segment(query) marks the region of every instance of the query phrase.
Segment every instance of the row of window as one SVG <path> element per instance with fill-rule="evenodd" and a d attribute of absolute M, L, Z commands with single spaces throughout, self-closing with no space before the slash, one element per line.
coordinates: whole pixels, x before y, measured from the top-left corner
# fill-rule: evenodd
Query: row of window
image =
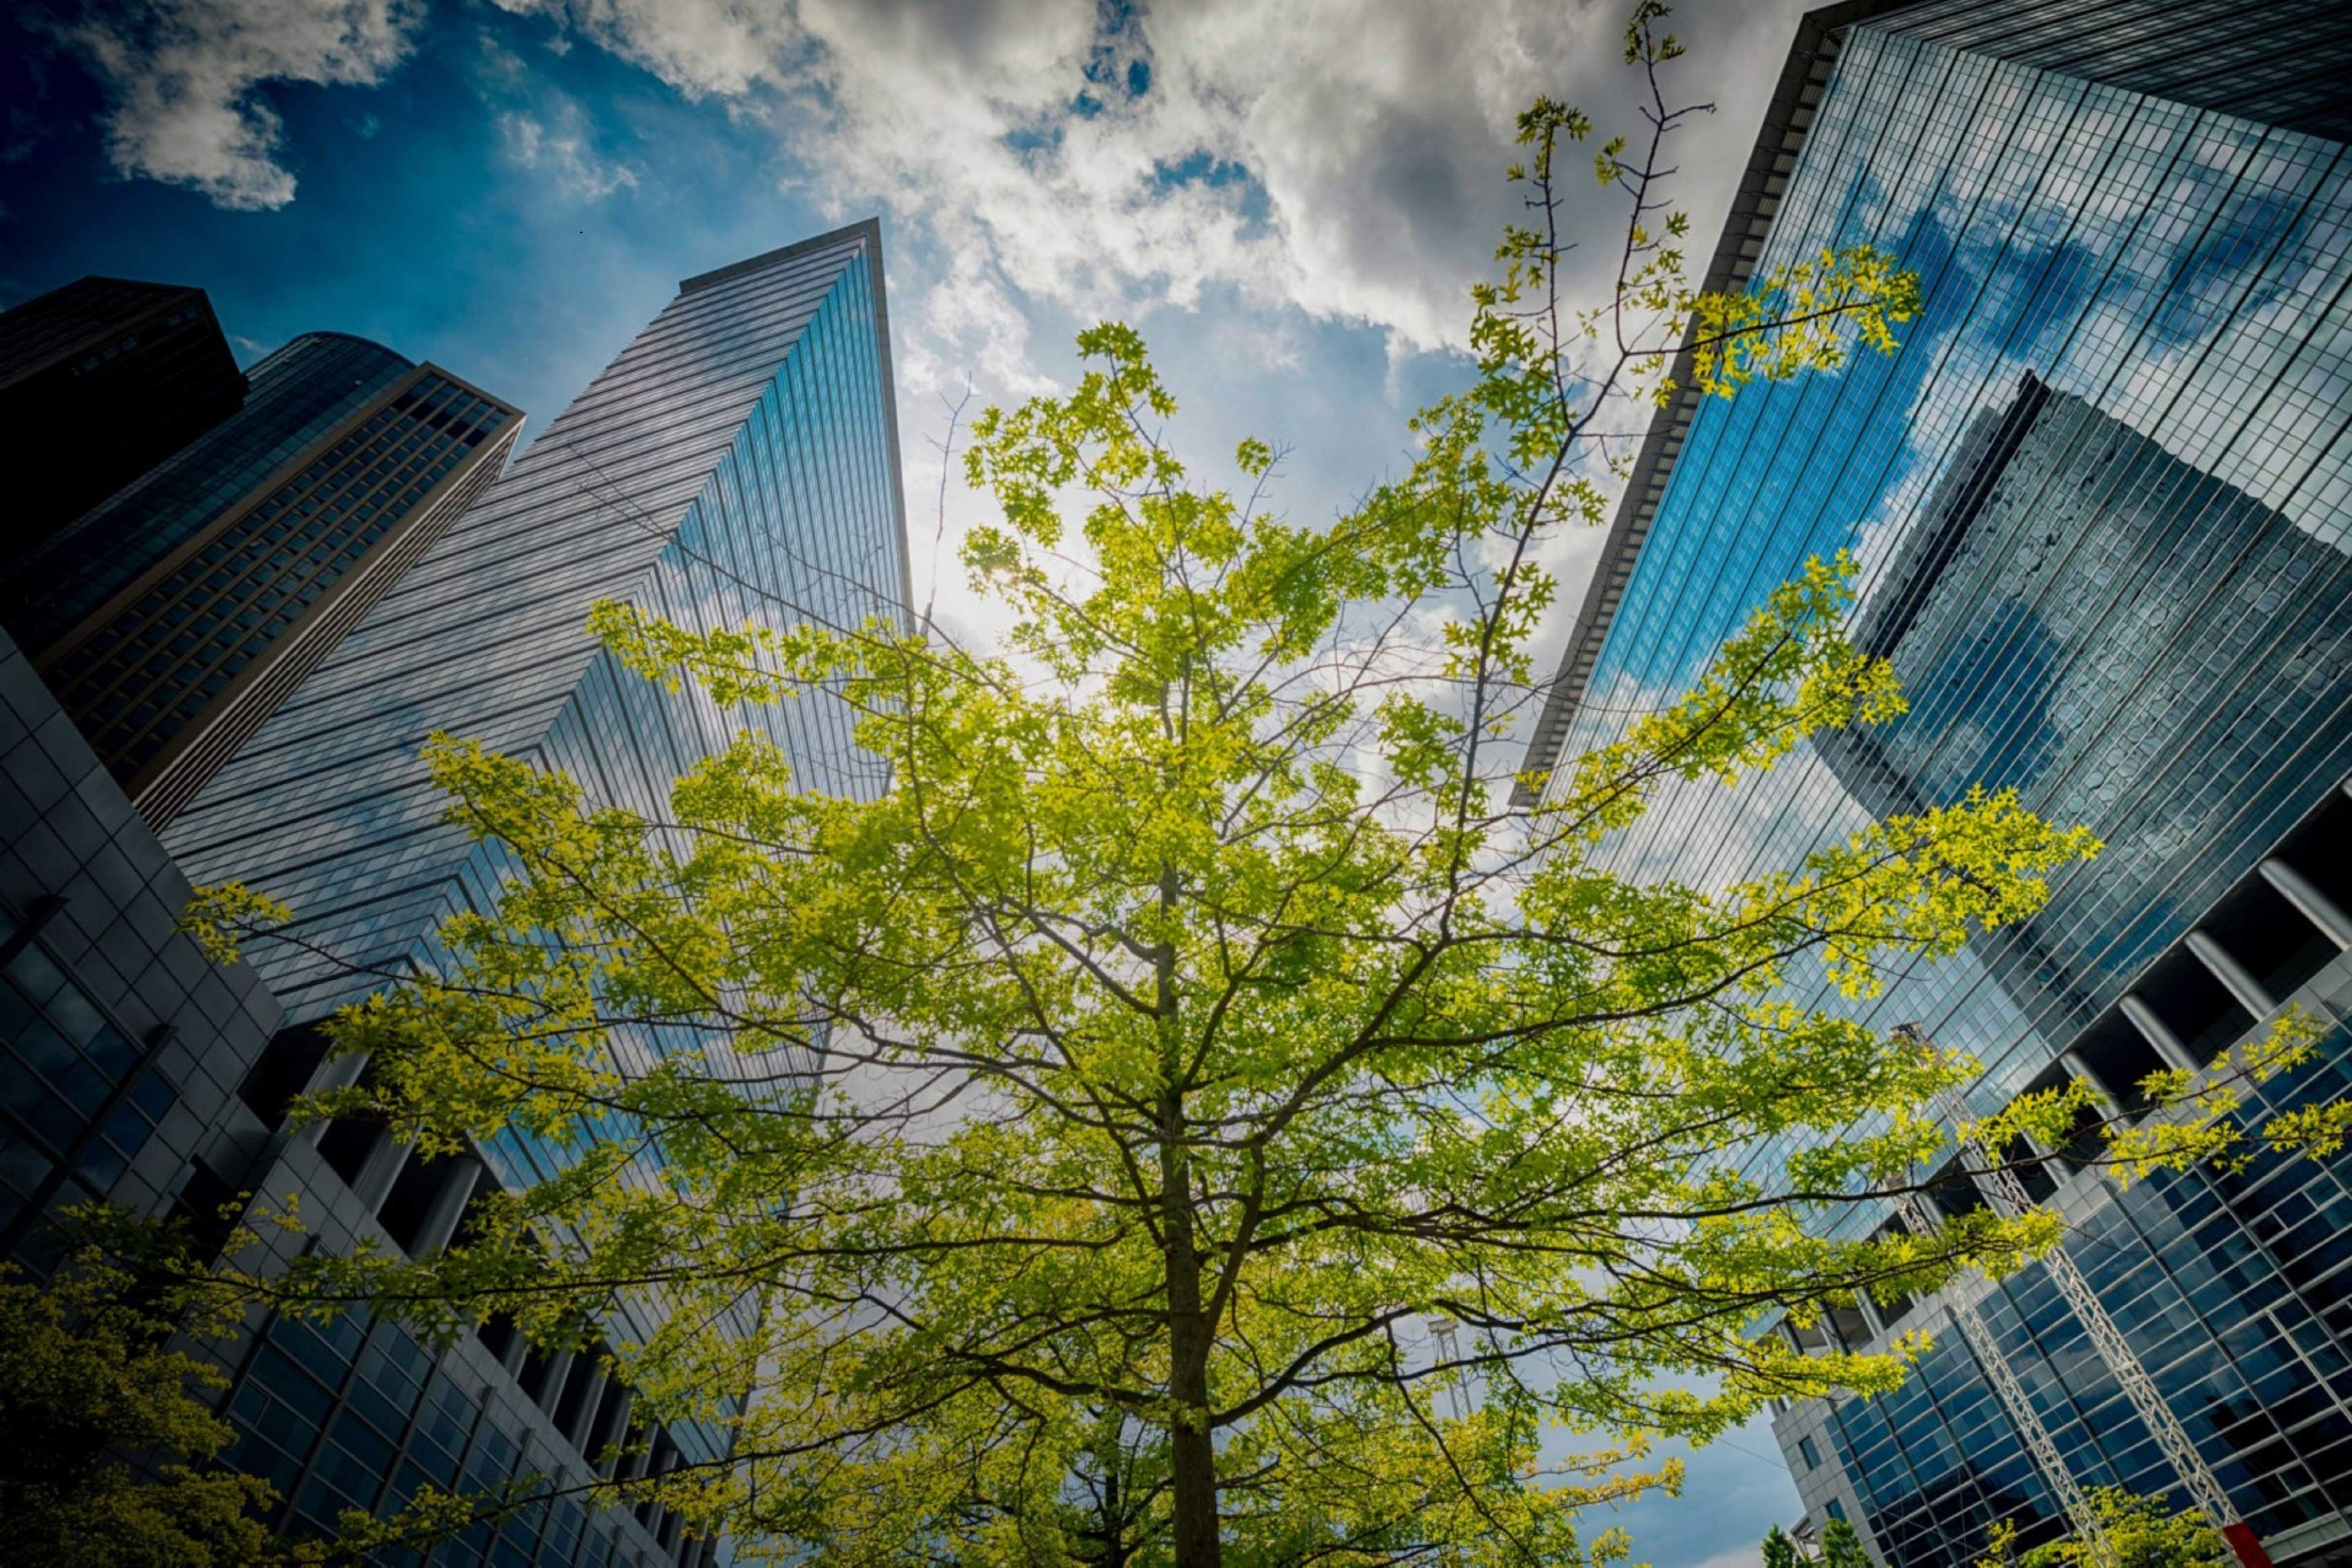
<path fill-rule="evenodd" d="M 1825 747 L 1738 790 L 1672 789 L 1608 853 L 1617 868 L 1717 887 L 1784 864 L 1888 811 L 1946 803 L 1964 784 L 2020 784 L 2032 809 L 2090 826 L 2109 846 L 2095 863 L 2061 879 L 2042 915 L 1942 964 L 1918 966 L 1855 1014 L 1880 1026 L 1905 1018 L 1990 1064 L 1977 1109 L 2043 1083 L 2058 1047 L 2074 1042 L 2122 1099 L 2157 1059 L 2112 1005 L 2134 985 L 2193 1054 L 2236 1036 L 2253 1017 L 2194 957 L 2165 950 L 2202 921 L 2274 996 L 2293 991 L 2336 951 L 2266 888 L 2231 885 L 2352 763 L 2346 674 L 2352 669 L 2352 455 L 2342 416 L 2352 359 L 2352 170 L 2342 147 L 1863 26 L 1848 31 L 1757 269 L 1862 240 L 1919 269 L 1925 310 L 1898 331 L 1902 350 L 1700 408 L 1678 453 L 1569 738 L 1572 755 L 1677 693 L 1726 634 L 1808 556 L 1853 547 L 1862 562 L 1860 633 L 1902 622 L 1885 640 L 1914 699 L 1909 719 Z M 2213 1191 L 2138 1186 L 2078 1248 L 2225 1480 L 2267 1533 L 2344 1503 L 2346 1387 L 2334 1384 L 2352 1327 L 2321 1310 L 2347 1290 L 2342 1184 L 2309 1171 L 2224 1201 Z M 1907 1566 L 1976 1561 L 1990 1518 L 2052 1513 L 2039 1479 L 1964 1348 L 1944 1343 L 1899 1394 L 1838 1407 L 1834 1456 L 1809 1434 L 1796 1450 L 1808 1470 L 1835 1458 L 1858 1483 L 1883 1554 Z M 2156 1484 L 2160 1459 L 2053 1290 L 2024 1275 L 1993 1295 L 1986 1310 L 2086 1478 Z M 2029 371 L 2055 397 L 1998 445 Z M 2280 1090 L 2329 1098 L 2344 1091 L 2336 1068 L 2291 1075 Z M 2297 862 L 2314 875 L 2345 863 L 2340 847 Z M 1863 1234 L 1879 1216 L 1856 1212 L 1840 1234 Z M 1796 1000 L 1843 1005 L 1801 983 Z"/>
<path fill-rule="evenodd" d="M 520 1440 L 492 1419 L 451 1379 L 459 1361 L 437 1356 L 396 1324 L 360 1312 L 320 1326 L 278 1320 L 244 1368 L 229 1412 L 243 1434 L 233 1464 L 271 1479 L 284 1500 L 279 1523 L 326 1533 L 342 1509 L 394 1513 L 427 1483 L 458 1489 L 485 1497 L 514 1497 L 521 1507 L 438 1548 L 433 1562 L 541 1563 L 603 1563 L 614 1553 L 632 1563 L 608 1521 L 595 1535 L 593 1558 L 576 1558 L 583 1516 L 575 1502 L 545 1496 L 547 1479 L 522 1463 Z M 627 1387 L 603 1375 L 612 1352 L 601 1343 L 567 1359 L 525 1344 L 509 1321 L 495 1317 L 478 1325 L 477 1336 L 526 1398 L 548 1411 L 558 1430 L 591 1461 L 613 1455 L 625 1440 L 644 1450 L 630 1473 L 657 1473 L 678 1461 L 680 1448 L 668 1431 L 633 1420 Z M 473 1209 L 498 1184 L 471 1162 L 434 1162 L 412 1151 L 374 1211 L 394 1245 L 410 1253 L 447 1240 L 426 1233 L 446 1199 L 464 1197 L 451 1234 L 462 1236 Z M 282 1126 L 289 1106 L 323 1058 L 325 1038 L 313 1027 L 300 1026 L 276 1036 L 238 1087 L 239 1098 L 272 1131 Z M 349 1186 L 360 1183 L 386 1135 L 379 1125 L 361 1118 L 337 1118 L 319 1134 L 320 1159 Z M 703 1563 L 709 1542 L 688 1539 L 677 1516 L 641 1505 L 635 1515 L 674 1563 Z M 447 1190 L 455 1180 L 476 1184 L 461 1194 Z"/>
<path fill-rule="evenodd" d="M 2244 365 L 2245 318 L 2198 307 L 2210 346 L 2184 356 L 2174 341 L 2192 320 L 2168 316 L 2160 339 L 2129 324 L 2157 313 L 2169 275 L 2217 276 L 2248 257 L 2270 257 L 2250 289 L 2321 309 L 2351 265 L 2335 215 L 2347 206 L 2333 149 L 2077 83 L 1873 40 L 1864 33 L 1850 45 L 1776 225 L 1772 256 L 1799 253 L 1832 239 L 1869 238 L 1898 249 L 1924 270 L 1929 307 L 1894 361 L 1861 354 L 1846 369 L 1701 411 L 1612 632 L 1588 723 L 1605 740 L 1620 718 L 1672 690 L 1680 660 L 1711 645 L 1748 601 L 1808 552 L 1833 547 L 1857 518 L 1865 564 L 1880 560 L 1955 464 L 1954 444 L 1987 386 L 2010 387 L 2020 353 L 2063 367 L 2072 385 L 2116 388 L 2099 406 L 2140 411 L 2152 354 L 2209 367 L 2183 410 L 2249 408 L 2241 424 L 2245 476 L 2265 494 L 2314 494 L 2343 459 L 2264 438 L 2259 376 L 2237 392 L 2210 385 L 2213 367 Z M 2120 762 L 2150 737 L 2113 733 L 2083 752 L 2079 787 L 2109 851 L 2063 884 L 2042 930 L 2078 929 L 2074 950 L 2120 973 L 2291 816 L 2309 782 L 2345 761 L 2305 718 L 2320 693 L 2242 674 L 2194 685 L 2180 710 L 2217 716 L 2204 735 L 2168 732 L 2156 766 Z M 1801 855 L 1819 837 L 1859 826 L 1864 816 L 1825 769 L 1800 763 L 1762 781 L 1728 811 L 1719 791 L 1668 792 L 1630 847 L 1661 868 L 1707 885 Z M 2063 992 L 2008 995 L 1997 943 L 1903 983 L 1882 1016 L 1928 1018 L 1939 1038 L 2031 1074 L 2081 1016 Z M 2238 646 L 2271 591 L 2184 627 L 2178 668 L 2196 671 L 2218 647 Z M 2274 670 L 2321 671 L 2351 657 L 2341 626 L 2284 637 Z M 2280 384 L 2304 385 L 2346 338 L 2311 330 Z M 2228 540 L 2198 538 L 2195 515 L 2171 523 L 2200 565 L 2235 559 Z M 2065 167 L 2095 174 L 2090 197 L 2064 209 L 2042 198 Z M 2158 242 L 2157 216 L 2169 207 L 2220 215 L 2206 228 Z M 2166 599 L 2147 582 L 2116 582 L 2109 601 L 2127 616 Z M 2120 681 L 2153 657 L 2142 647 L 2108 661 Z M 2285 552 L 2342 572 L 2341 552 Z M 2086 687 L 2073 711 L 2102 716 L 2101 694 Z M 1906 105 L 1933 117 L 1926 128 L 1897 123 Z M 2324 584 L 2303 576 L 2292 602 L 2323 595 Z M 2263 781 L 2252 800 L 2228 795 L 2242 780 Z M 2324 534 L 2319 517 L 2303 510 L 2297 527 Z"/>
<path fill-rule="evenodd" d="M 2068 1250 L 2257 1533 L 2269 1538 L 2352 1502 L 2352 1188 L 2333 1166 L 2267 1157 L 2244 1172 L 2219 1170 L 2137 1184 L 2092 1211 L 2067 1242 Z M 2018 1518 L 2040 1539 L 2063 1531 L 2055 1503 L 1975 1361 L 1977 1348 L 1949 1334 L 1897 1395 L 1833 1406 L 1831 1426 L 1883 1553 L 1906 1565 L 1973 1563 L 1994 1519 Z M 2178 1489 L 2178 1478 L 2046 1272 L 2035 1267 L 1994 1288 L 1979 1307 L 2079 1481 L 2158 1493 Z M 2200 921 L 2273 996 L 2288 996 L 2338 951 L 2257 873 Z M 2256 1027 L 2257 1017 L 2198 968 L 2202 980 L 2164 962 L 2135 988 L 2160 1023 L 2206 1058 Z M 2254 1119 L 2327 1105 L 2352 1096 L 2352 1026 L 2337 1024 L 2315 1062 L 2252 1089 L 2246 1115 Z M 2346 891 L 2344 845 L 2352 842 L 2352 802 L 2333 792 L 2280 852 L 2324 899 Z M 2074 1050 L 2129 1106 L 2129 1081 L 2158 1065 L 2147 1045 L 2094 1030 Z M 1840 1339 L 1859 1349 L 1874 1337 L 1859 1313 L 1840 1313 L 1799 1342 Z M 1948 1168 L 1937 1197 L 1949 1210 L 1980 1206 L 1984 1200 L 1967 1173 Z M 1797 1447 L 1808 1471 L 1823 1461 L 1810 1435 Z M 1892 1332 L 1918 1303 L 1906 1301 L 1885 1312 Z M 2055 1067 L 2032 1087 L 2048 1087 L 2066 1076 Z M 2045 1177 L 2034 1195 L 2053 1195 Z"/>
<path fill-rule="evenodd" d="M 240 408 L 79 520 L 22 566 L 39 586 L 10 627 L 21 645 L 38 653 L 57 645 L 142 572 L 210 524 L 229 505 L 412 369 L 408 362 L 376 344 L 331 334 L 305 334 L 266 357 L 249 372 L 250 392 Z"/>
<path fill-rule="evenodd" d="M 65 690 L 96 747 L 125 774 L 143 764 L 308 610 L 480 443 L 486 431 L 464 420 L 475 415 L 504 421 L 504 412 L 436 376 L 409 388 L 217 535 L 107 627 L 75 649 L 76 675 Z"/>
<path fill-rule="evenodd" d="M 257 1342 L 226 1409 L 240 1436 L 228 1462 L 270 1480 L 282 1496 L 278 1517 L 288 1528 L 331 1535 L 344 1510 L 393 1515 L 428 1486 L 513 1506 L 429 1551 L 433 1564 L 497 1564 L 503 1568 L 603 1568 L 617 1563 L 643 1566 L 609 1522 L 598 1524 L 574 1499 L 545 1495 L 545 1478 L 530 1469 L 523 1446 L 453 1379 L 446 1363 L 403 1329 L 360 1310 L 317 1326 L 275 1317 Z M 392 1564 L 425 1563 L 421 1551 L 394 1551 L 382 1560 Z"/>

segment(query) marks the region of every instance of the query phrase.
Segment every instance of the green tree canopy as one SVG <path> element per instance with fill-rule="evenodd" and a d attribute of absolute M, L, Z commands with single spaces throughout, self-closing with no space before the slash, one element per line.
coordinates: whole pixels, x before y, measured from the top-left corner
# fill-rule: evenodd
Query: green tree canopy
<path fill-rule="evenodd" d="M 2095 1544 L 2074 1535 L 2018 1552 L 2014 1525 L 1999 1523 L 1989 1532 L 1988 1551 L 1978 1568 L 2228 1568 L 2237 1560 L 2220 1532 L 2194 1506 L 2171 1510 L 2164 1499 L 2140 1496 L 2120 1488 L 2098 1488 L 2087 1495 L 2104 1541 Z"/>
<path fill-rule="evenodd" d="M 1628 1551 L 1619 1531 L 1579 1539 L 1577 1509 L 1677 1477 L 1640 1458 L 1661 1434 L 1706 1440 L 1779 1398 L 1893 1385 L 1901 1355 L 1799 1354 L 1765 1324 L 2020 1261 L 2055 1240 L 2054 1215 L 1963 1215 L 1930 1234 L 1836 1240 L 1822 1221 L 1931 1160 L 1944 1135 L 1918 1109 L 1969 1064 L 1790 999 L 1824 974 L 1846 995 L 2032 912 L 2093 840 L 1989 793 L 1880 825 L 1738 886 L 1712 889 L 1619 875 L 1597 853 L 1673 780 L 1731 782 L 1780 761 L 1810 732 L 1900 711 L 1890 671 L 1844 640 L 1851 564 L 1816 562 L 1769 597 L 1685 693 L 1559 771 L 1538 811 L 1510 805 L 1525 720 L 1542 696 L 1529 642 L 1555 605 L 1548 543 L 1603 516 L 1607 419 L 1684 375 L 1707 391 L 1833 369 L 1855 344 L 1886 346 L 1916 301 L 1914 280 L 1866 247 L 1822 256 L 1722 300 L 1686 288 L 1660 151 L 1680 120 L 1657 86 L 1677 47 L 1643 4 L 1625 51 L 1652 95 L 1645 152 L 1607 142 L 1594 169 L 1629 211 L 1610 298 L 1582 315 L 1562 301 L 1561 153 L 1591 133 L 1580 112 L 1541 100 L 1520 120 L 1530 218 L 1504 236 L 1501 279 L 1475 290 L 1476 385 L 1419 416 L 1411 468 L 1323 526 L 1272 510 L 1273 448 L 1244 441 L 1223 484 L 1175 445 L 1176 402 L 1129 328 L 1087 331 L 1076 389 L 980 417 L 967 461 L 1002 518 L 969 536 L 963 563 L 1013 622 L 1002 650 L 963 648 L 933 629 L 788 616 L 706 637 L 612 603 L 593 629 L 633 669 L 726 705 L 837 695 L 892 782 L 873 800 L 803 790 L 777 748 L 748 734 L 677 782 L 662 819 L 590 800 L 579 782 L 445 736 L 430 754 L 453 811 L 512 868 L 497 909 L 445 926 L 446 964 L 340 1017 L 338 1047 L 370 1058 L 368 1079 L 313 1108 L 383 1115 L 430 1150 L 529 1141 L 557 1152 L 562 1173 L 510 1194 L 436 1259 L 311 1258 L 268 1288 L 292 1302 L 366 1297 L 456 1326 L 497 1309 L 549 1342 L 625 1300 L 658 1299 L 665 1327 L 617 1352 L 646 1409 L 730 1431 L 733 1460 L 626 1484 L 758 1549 L 841 1563 L 1380 1563 L 1442 1550 L 1458 1563 L 1603 1563 Z M 267 923 L 268 900 L 226 889 L 205 906 L 221 929 Z M 1805 1152 L 1767 1171 L 1739 1156 L 1776 1134 Z"/>
<path fill-rule="evenodd" d="M 1825 1522 L 1822 1531 L 1822 1562 L 1824 1568 L 1872 1568 L 1871 1561 L 1862 1546 L 1858 1533 L 1849 1521 L 1832 1517 Z"/>
<path fill-rule="evenodd" d="M 0 1558 L 57 1568 L 235 1568 L 295 1560 L 261 1523 L 257 1513 L 276 1500 L 269 1486 L 258 1479 L 205 1468 L 236 1436 L 199 1396 L 226 1384 L 216 1367 L 167 1347 L 183 1303 L 174 1292 L 151 1289 L 138 1271 L 96 1252 L 71 1261 L 45 1284 L 0 1268 L 0 1509 L 6 1536 Z"/>

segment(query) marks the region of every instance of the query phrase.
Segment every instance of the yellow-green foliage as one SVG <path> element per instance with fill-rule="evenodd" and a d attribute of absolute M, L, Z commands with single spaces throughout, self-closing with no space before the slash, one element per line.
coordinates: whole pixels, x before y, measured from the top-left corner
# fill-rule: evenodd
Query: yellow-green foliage
<path fill-rule="evenodd" d="M 178 1335 L 233 1352 L 253 1296 L 249 1284 L 191 1255 L 183 1229 L 97 1205 L 67 1208 L 49 1235 L 67 1258 L 47 1280 L 29 1280 L 12 1266 L 0 1266 L 0 1506 L 8 1511 L 0 1561 L 60 1568 L 312 1568 L 372 1561 L 375 1549 L 428 1549 L 446 1534 L 482 1517 L 488 1499 L 426 1493 L 393 1518 L 343 1510 L 332 1538 L 275 1534 L 264 1521 L 280 1499 L 267 1480 L 220 1465 L 237 1432 L 213 1406 L 229 1381 L 217 1363 L 173 1349 Z M 233 1254 L 255 1239 L 251 1229 L 232 1224 L 226 1243 Z"/>
<path fill-rule="evenodd" d="M 2076 1536 L 2018 1552 L 2016 1527 L 2007 1522 L 1995 1524 L 1988 1533 L 1988 1549 L 1977 1568 L 2230 1568 L 2236 1559 L 2218 1531 L 2193 1506 L 2172 1511 L 2162 1499 L 2142 1497 L 2119 1488 L 2098 1488 L 2088 1495 L 2104 1542 L 2095 1545 Z"/>
<path fill-rule="evenodd" d="M 228 884 L 196 888 L 179 921 L 182 929 L 193 935 L 209 958 L 220 964 L 233 963 L 240 956 L 242 941 L 252 932 L 279 925 L 291 918 L 292 911 L 284 903 L 234 881 Z"/>
<path fill-rule="evenodd" d="M 226 1383 L 216 1368 L 163 1347 L 174 1321 L 120 1268 L 91 1259 L 69 1265 L 46 1287 L 0 1268 L 0 1505 L 6 1528 L 0 1558 L 52 1568 L 118 1568 L 128 1563 L 227 1568 L 294 1560 L 260 1522 L 259 1511 L 274 1500 L 270 1487 L 257 1479 L 204 1468 L 236 1435 L 198 1396 Z"/>

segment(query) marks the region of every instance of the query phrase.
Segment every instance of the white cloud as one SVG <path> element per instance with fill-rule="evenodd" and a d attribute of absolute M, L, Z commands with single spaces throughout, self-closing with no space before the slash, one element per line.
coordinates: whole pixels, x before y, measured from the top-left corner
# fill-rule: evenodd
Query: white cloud
<path fill-rule="evenodd" d="M 105 122 L 108 155 L 115 173 L 194 187 L 223 207 L 244 210 L 281 208 L 295 196 L 296 178 L 283 163 L 283 124 L 260 90 L 277 82 L 367 85 L 381 81 L 408 55 L 425 12 L 421 0 L 149 0 L 122 16 L 87 17 L 60 29 L 58 36 L 89 60 L 110 99 Z"/>
<path fill-rule="evenodd" d="M 585 118 L 572 101 L 557 98 L 545 116 L 520 110 L 503 111 L 497 118 L 498 132 L 507 156 L 518 166 L 547 176 L 562 194 L 583 200 L 598 200 L 639 184 L 638 171 L 625 163 L 607 161 L 596 153 Z"/>
<path fill-rule="evenodd" d="M 1415 356 L 1462 346 L 1470 280 L 1488 271 L 1497 230 L 1519 210 L 1501 178 L 1517 111 L 1540 92 L 1585 105 L 1603 128 L 1638 132 L 1636 78 L 1619 59 L 1623 3 L 1498 0 L 1471 15 L 1437 0 L 1205 0 L 1153 8 L 1103 8 L 1091 0 L 494 0 L 503 11 L 545 20 L 544 48 L 598 46 L 776 138 L 781 183 L 820 211 L 845 219 L 880 210 L 887 220 L 910 496 L 934 493 L 935 399 L 973 385 L 982 405 L 1041 390 L 1064 350 L 1063 327 L 1097 317 L 1192 313 L 1233 349 L 1188 383 L 1232 406 L 1270 411 L 1275 439 L 1340 445 L 1360 463 L 1402 432 L 1375 438 L 1363 413 L 1400 416 Z M 65 31 L 108 85 L 110 152 L 118 171 L 194 186 L 226 207 L 276 208 L 295 194 L 268 84 L 380 82 L 415 46 L 425 0 L 131 0 L 132 10 Z M 1724 207 L 1772 75 L 1800 0 L 1696 0 L 1677 20 L 1695 45 L 1671 89 L 1718 96 L 1723 113 L 1693 121 L 1675 153 L 1691 176 L 1678 194 L 1703 230 Z M 598 128 L 485 27 L 478 68 L 502 155 L 577 200 L 610 197 L 643 176 L 600 149 Z M 1302 372 L 1301 328 L 1319 321 L 1369 328 L 1386 340 L 1386 375 L 1350 391 L 1347 430 L 1302 429 L 1261 388 Z M 1565 171 L 1571 226 L 1591 219 L 1580 266 L 1604 269 L 1618 214 L 1584 178 L 1580 155 Z M 1545 548 L 1572 605 L 1600 539 L 1571 530 Z M 1369 470 L 1331 493 L 1286 496 L 1319 511 L 1374 476 Z M 973 504 L 955 487 L 948 560 Z M 950 583 L 948 616 L 977 612 Z"/>
<path fill-rule="evenodd" d="M 1618 60 L 1619 7 L 1502 0 L 1466 23 L 1456 8 L 1357 0 L 1339 6 L 1216 0 L 1137 14 L 1106 29 L 1091 0 L 971 0 L 935 5 L 896 0 L 806 0 L 796 7 L 742 0 L 498 0 L 507 10 L 543 15 L 644 67 L 686 94 L 743 100 L 777 124 L 803 186 L 840 211 L 875 205 L 968 262 L 932 279 L 932 288 L 1049 301 L 1082 315 L 1198 302 L 1209 284 L 1231 284 L 1246 300 L 1377 327 L 1408 351 L 1458 345 L 1466 321 L 1465 284 L 1485 267 L 1512 199 L 1499 182 L 1517 112 L 1540 91 L 1568 95 L 1636 130 L 1628 93 L 1634 81 Z M 1688 191 L 1695 212 L 1719 210 L 1753 117 L 1741 115 L 1727 137 L 1702 121 L 1683 147 L 1690 166 L 1722 165 Z M 1785 37 L 1783 5 L 1735 10 L 1708 24 L 1707 49 L 1719 63 L 1751 40 Z M 1017 352 L 1012 320 L 965 321 L 979 353 Z"/>
<path fill-rule="evenodd" d="M 1741 1547 L 1710 1556 L 1701 1562 L 1692 1564 L 1690 1568 L 1759 1568 L 1762 1561 L 1760 1548 Z"/>

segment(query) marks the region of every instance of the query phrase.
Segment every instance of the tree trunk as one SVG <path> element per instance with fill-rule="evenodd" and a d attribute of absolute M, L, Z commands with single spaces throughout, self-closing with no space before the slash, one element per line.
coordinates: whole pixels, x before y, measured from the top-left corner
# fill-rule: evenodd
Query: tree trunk
<path fill-rule="evenodd" d="M 1122 1457 L 1114 1445 L 1109 1451 L 1103 1492 L 1106 1524 L 1106 1552 L 1103 1561 L 1106 1568 L 1125 1568 L 1129 1558 L 1126 1547 L 1123 1511 L 1124 1502 L 1120 1492 L 1118 1465 Z"/>
<path fill-rule="evenodd" d="M 1181 1079 L 1182 1065 L 1175 948 L 1165 934 L 1153 953 L 1164 1088 L 1160 1106 L 1160 1142 L 1171 1360 L 1170 1395 L 1176 1407 L 1171 1439 L 1172 1548 L 1175 1568 L 1220 1568 L 1221 1544 L 1214 1455 L 1209 1426 L 1208 1366 L 1212 1335 L 1202 1299 Z M 1172 918 L 1179 900 L 1179 880 L 1172 866 L 1162 868 L 1159 890 L 1161 911 Z"/>
<path fill-rule="evenodd" d="M 1213 1449 L 1208 1426 L 1209 1397 L 1207 1376 L 1211 1336 L 1201 1297 L 1199 1260 L 1193 1234 L 1188 1165 L 1181 1146 L 1181 1102 L 1172 1091 L 1164 1100 L 1161 1152 L 1171 1349 L 1171 1396 L 1177 1407 L 1171 1439 L 1172 1542 L 1175 1568 L 1216 1568 L 1222 1560 Z"/>

